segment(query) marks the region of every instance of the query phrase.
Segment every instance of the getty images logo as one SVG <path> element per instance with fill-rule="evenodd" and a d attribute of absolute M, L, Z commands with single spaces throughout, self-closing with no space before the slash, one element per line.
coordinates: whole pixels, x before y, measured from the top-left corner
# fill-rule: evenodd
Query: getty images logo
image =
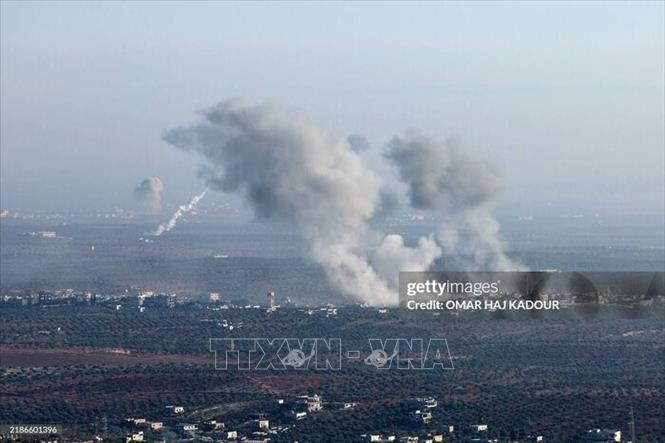
<path fill-rule="evenodd" d="M 372 338 L 368 339 L 368 349 L 342 351 L 342 340 L 338 338 L 307 338 L 303 339 L 291 338 L 212 338 L 210 342 L 210 350 L 215 356 L 215 369 L 220 370 L 236 369 L 241 370 L 341 370 L 343 360 L 360 362 L 381 370 L 389 369 L 416 370 L 455 369 L 446 339 L 410 339 L 398 338 L 384 339 Z"/>

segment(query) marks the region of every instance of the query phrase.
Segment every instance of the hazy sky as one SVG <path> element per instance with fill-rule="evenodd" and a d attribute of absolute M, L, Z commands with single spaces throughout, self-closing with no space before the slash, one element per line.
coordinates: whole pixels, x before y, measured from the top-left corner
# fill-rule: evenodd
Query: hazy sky
<path fill-rule="evenodd" d="M 162 131 L 195 120 L 194 111 L 236 95 L 250 102 L 270 101 L 301 110 L 321 124 L 342 134 L 363 133 L 373 145 L 372 162 L 391 136 L 413 126 L 440 137 L 455 135 L 472 151 L 489 156 L 501 165 L 509 182 L 502 208 L 536 212 L 550 202 L 567 211 L 662 213 L 665 169 L 665 11 L 663 2 L 457 3 L 120 3 L 1 2 L 1 207 L 17 210 L 99 208 L 136 205 L 131 192 L 147 176 L 162 177 L 165 202 L 176 203 L 201 190 L 196 160 L 161 141 Z"/>

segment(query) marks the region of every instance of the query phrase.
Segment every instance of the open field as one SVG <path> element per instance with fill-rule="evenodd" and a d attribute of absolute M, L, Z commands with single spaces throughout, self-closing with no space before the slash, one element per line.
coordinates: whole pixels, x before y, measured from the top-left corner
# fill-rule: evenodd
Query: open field
<path fill-rule="evenodd" d="M 191 355 L 171 355 L 146 352 L 136 353 L 120 348 L 58 348 L 36 349 L 7 346 L 0 346 L 0 365 L 9 370 L 13 368 L 90 365 L 98 365 L 114 367 L 123 367 L 139 365 L 152 365 L 162 363 L 191 363 L 204 364 L 211 360 L 210 356 L 204 356 L 199 354 Z"/>
<path fill-rule="evenodd" d="M 127 417 L 139 415 L 162 420 L 167 405 L 180 404 L 188 410 L 183 420 L 215 418 L 240 427 L 253 413 L 268 413 L 276 424 L 284 419 L 274 411 L 278 398 L 317 393 L 329 402 L 357 402 L 357 407 L 348 411 L 325 410 L 302 421 L 274 440 L 291 441 L 324 430 L 334 436 L 341 428 L 345 439 L 370 431 L 398 432 L 414 428 L 405 417 L 404 400 L 414 396 L 433 396 L 440 402 L 430 427 L 438 430 L 450 424 L 463 428 L 477 422 L 491 422 L 491 435 L 501 438 L 538 432 L 555 441 L 565 441 L 592 427 L 616 427 L 627 430 L 628 412 L 632 406 L 639 419 L 640 441 L 665 441 L 662 408 L 665 398 L 665 328 L 661 321 L 645 320 L 533 321 L 474 321 L 419 322 L 401 319 L 395 310 L 382 314 L 373 308 L 341 307 L 337 316 L 329 317 L 294 309 L 281 309 L 271 315 L 257 309 L 216 311 L 194 306 L 171 309 L 118 312 L 101 307 L 4 310 L 0 317 L 0 332 L 3 382 L 0 388 L 0 422 L 55 422 L 90 431 L 104 417 L 117 426 Z M 422 371 L 378 370 L 359 361 L 343 360 L 341 371 L 261 371 L 215 370 L 207 342 L 214 337 L 340 337 L 344 349 L 360 350 L 363 358 L 369 353 L 368 337 L 447 337 L 455 366 L 455 370 Z M 239 326 L 232 331 L 219 325 L 222 320 Z"/>

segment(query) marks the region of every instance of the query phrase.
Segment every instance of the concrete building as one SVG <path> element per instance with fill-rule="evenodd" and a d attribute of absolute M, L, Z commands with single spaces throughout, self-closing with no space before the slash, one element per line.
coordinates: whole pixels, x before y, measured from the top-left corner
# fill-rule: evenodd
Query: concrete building
<path fill-rule="evenodd" d="M 411 421 L 415 423 L 420 423 L 427 424 L 431 422 L 433 417 L 431 412 L 426 409 L 418 409 L 411 412 Z"/>
<path fill-rule="evenodd" d="M 622 435 L 620 430 L 608 429 L 603 429 L 595 428 L 587 431 L 584 441 L 588 442 L 601 443 L 608 443 L 621 442 Z"/>
<path fill-rule="evenodd" d="M 275 291 L 271 291 L 267 293 L 267 310 L 268 312 L 272 312 L 276 309 L 275 298 Z"/>
<path fill-rule="evenodd" d="M 318 395 L 311 396 L 301 396 L 297 397 L 297 403 L 306 407 L 307 412 L 314 412 L 319 411 L 323 409 L 323 402 L 322 398 Z"/>
<path fill-rule="evenodd" d="M 439 405 L 435 398 L 430 396 L 431 397 L 417 398 L 411 398 L 406 402 L 410 407 L 419 409 L 428 408 L 428 409 L 435 408 Z"/>
<path fill-rule="evenodd" d="M 130 434 L 125 438 L 125 442 L 127 443 L 134 442 L 140 442 L 144 441 L 144 435 L 143 430 L 139 432 Z"/>
<path fill-rule="evenodd" d="M 170 405 L 165 407 L 167 408 L 166 409 L 170 410 L 175 414 L 183 414 L 185 411 L 184 407 L 180 406 L 176 406 Z"/>
<path fill-rule="evenodd" d="M 397 440 L 395 435 L 370 434 L 365 434 L 367 435 L 363 435 L 365 441 L 370 442 L 394 442 Z"/>
<path fill-rule="evenodd" d="M 143 304 L 149 307 L 162 308 L 174 308 L 177 302 L 177 294 L 169 294 L 161 293 L 157 295 L 146 299 Z"/>
<path fill-rule="evenodd" d="M 260 430 L 269 430 L 270 428 L 269 424 L 269 420 L 265 419 L 256 419 L 258 420 L 253 420 L 252 424 L 255 429 Z"/>
<path fill-rule="evenodd" d="M 183 424 L 182 426 L 182 430 L 185 432 L 194 432 L 198 430 L 198 425 L 194 424 Z"/>
<path fill-rule="evenodd" d="M 484 432 L 488 430 L 488 425 L 484 424 L 475 424 L 471 426 L 471 430 L 475 432 Z"/>

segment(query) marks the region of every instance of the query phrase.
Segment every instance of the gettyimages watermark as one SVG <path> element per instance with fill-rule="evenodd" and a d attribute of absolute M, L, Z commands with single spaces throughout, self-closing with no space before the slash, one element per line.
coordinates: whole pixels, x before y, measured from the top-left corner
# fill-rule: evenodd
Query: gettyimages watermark
<path fill-rule="evenodd" d="M 302 370 L 335 371 L 341 370 L 345 362 L 359 362 L 379 370 L 395 369 L 400 370 L 453 370 L 454 366 L 447 340 L 440 338 L 392 338 L 386 339 L 372 338 L 368 339 L 366 349 L 343 350 L 342 340 L 338 338 L 211 338 L 210 343 L 210 351 L 214 353 L 216 370 Z"/>
<path fill-rule="evenodd" d="M 663 286 L 663 272 L 636 272 L 632 271 L 594 272 L 529 271 L 525 272 L 399 272 L 399 300 L 400 314 L 410 317 L 416 316 L 449 318 L 453 317 L 471 319 L 527 319 L 536 317 L 542 319 L 629 318 L 661 318 L 665 312 L 665 292 Z"/>

